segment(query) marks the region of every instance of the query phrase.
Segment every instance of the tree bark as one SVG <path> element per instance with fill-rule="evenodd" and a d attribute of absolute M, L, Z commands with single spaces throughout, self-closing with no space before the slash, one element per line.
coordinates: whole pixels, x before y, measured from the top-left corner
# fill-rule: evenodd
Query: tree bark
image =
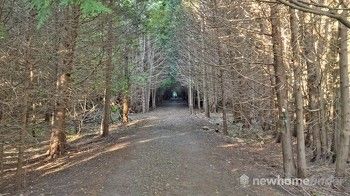
<path fill-rule="evenodd" d="M 205 116 L 208 118 L 210 118 L 209 101 L 208 98 L 208 91 L 207 87 L 208 89 L 207 82 L 207 67 L 208 66 L 204 65 L 203 78 L 203 105 Z"/>
<path fill-rule="evenodd" d="M 23 103 L 22 124 L 22 128 L 20 129 L 19 136 L 18 150 L 17 165 L 17 184 L 19 189 L 24 188 L 24 167 L 23 169 L 24 161 L 24 156 L 25 136 L 29 131 L 29 121 L 30 109 L 32 100 L 33 86 L 32 81 L 33 83 L 33 71 L 34 63 L 32 47 L 32 37 L 35 31 L 35 13 L 32 8 L 29 12 L 27 24 L 27 30 L 25 46 L 25 64 L 26 68 L 24 74 L 25 81 L 25 85 Z"/>
<path fill-rule="evenodd" d="M 211 66 L 211 75 L 212 73 L 211 80 L 212 88 L 211 99 L 212 103 L 211 104 L 211 109 L 212 113 L 216 113 L 218 112 L 217 103 L 217 89 L 216 80 L 217 76 L 216 71 L 213 66 L 212 68 Z"/>
<path fill-rule="evenodd" d="M 222 114 L 223 126 L 222 124 L 223 128 L 223 133 L 226 135 L 228 135 L 228 131 L 227 118 L 227 111 L 226 100 L 227 100 L 225 92 L 225 86 L 224 71 L 222 70 L 220 70 L 221 82 L 221 89 L 222 105 Z"/>
<path fill-rule="evenodd" d="M 3 176 L 4 166 L 3 162 L 4 164 L 4 143 L 2 130 L 1 129 L 0 136 L 1 134 L 0 141 L 0 180 L 2 180 Z"/>
<path fill-rule="evenodd" d="M 153 82 L 152 78 L 153 76 L 154 67 L 153 62 L 153 56 L 154 58 L 152 47 L 151 40 L 149 37 L 148 42 L 148 46 L 149 50 L 147 57 L 148 55 L 148 63 L 149 71 L 148 80 L 147 89 L 146 98 L 147 96 L 146 103 L 146 111 L 149 112 L 150 106 L 151 91 Z"/>
<path fill-rule="evenodd" d="M 200 102 L 201 104 L 200 90 L 198 82 L 196 82 L 196 87 L 197 101 L 197 107 L 200 113 L 201 109 L 201 105 Z"/>
<path fill-rule="evenodd" d="M 339 56 L 340 78 L 340 89 L 341 93 L 340 94 L 341 116 L 340 133 L 339 144 L 336 161 L 336 177 L 344 177 L 346 173 L 345 170 L 347 166 L 346 163 L 348 156 L 349 152 L 350 120 L 350 107 L 349 84 L 349 72 L 348 49 L 348 30 L 344 25 L 340 24 L 339 30 L 339 34 L 340 38 L 339 39 L 340 45 Z"/>
<path fill-rule="evenodd" d="M 193 100 L 194 102 L 193 95 L 193 81 L 192 76 L 193 78 L 192 73 L 193 75 L 192 70 L 192 66 L 193 66 L 192 64 L 191 55 L 192 54 L 188 53 L 188 70 L 189 74 L 188 83 L 188 105 L 190 114 L 193 114 L 194 113 L 194 109 Z"/>
<path fill-rule="evenodd" d="M 157 88 L 153 87 L 152 92 L 152 109 L 155 110 L 156 108 L 156 89 Z"/>
<path fill-rule="evenodd" d="M 298 40 L 299 31 L 297 14 L 294 9 L 290 9 L 290 15 L 291 37 L 291 41 L 293 57 L 292 59 L 293 65 L 294 81 L 294 85 L 293 87 L 295 99 L 296 115 L 296 121 L 297 143 L 297 171 L 298 177 L 303 178 L 306 176 L 306 156 L 305 149 L 304 126 L 304 113 L 303 109 L 304 103 L 303 104 L 302 85 L 302 75 L 303 71 L 300 56 L 300 48 Z"/>
<path fill-rule="evenodd" d="M 279 122 L 281 131 L 282 139 L 282 149 L 283 159 L 284 173 L 286 177 L 294 177 L 296 172 L 295 168 L 294 157 L 292 149 L 291 133 L 290 128 L 289 115 L 288 111 L 287 88 L 286 68 L 283 58 L 283 42 L 281 32 L 280 9 L 278 5 L 271 5 L 271 18 L 272 34 L 272 38 L 274 58 L 274 67 L 276 82 L 275 88 L 276 88 L 277 101 L 279 113 Z"/>
<path fill-rule="evenodd" d="M 203 85 L 202 83 L 203 91 L 202 89 L 203 95 L 203 105 L 204 113 L 207 118 L 210 118 L 209 101 L 208 94 L 208 90 L 207 77 L 208 79 L 207 72 L 207 65 L 205 64 L 203 64 L 203 73 L 202 77 Z M 201 55 L 204 56 L 204 37 L 205 27 L 204 22 L 205 18 L 202 17 L 201 24 L 200 36 L 201 40 Z"/>
<path fill-rule="evenodd" d="M 49 154 L 50 158 L 54 158 L 59 155 L 63 154 L 67 146 L 65 128 L 66 130 L 66 111 L 68 106 L 69 96 L 69 90 L 71 74 L 74 64 L 74 58 L 76 41 L 77 41 L 79 25 L 80 9 L 76 4 L 75 6 L 64 8 L 65 23 L 63 25 L 61 33 L 63 37 L 61 40 L 62 43 L 60 47 L 59 60 L 62 69 L 57 81 L 57 93 L 55 113 L 53 121 L 52 131 L 51 135 L 50 144 Z"/>
<path fill-rule="evenodd" d="M 125 47 L 124 60 L 124 79 L 126 83 L 125 85 L 126 85 L 124 90 L 123 93 L 123 123 L 128 123 L 129 121 L 129 115 L 130 101 L 130 97 L 129 93 L 130 89 L 130 81 L 129 62 L 129 58 L 128 54 L 129 50 L 129 46 L 126 45 Z"/>
<path fill-rule="evenodd" d="M 193 105 L 193 97 L 192 84 L 192 80 L 191 75 L 188 82 L 188 101 L 190 115 L 191 113 L 192 115 L 194 110 Z"/>
<path fill-rule="evenodd" d="M 308 116 L 308 130 L 312 135 L 312 142 L 314 150 L 314 155 L 313 160 L 318 161 L 321 157 L 322 153 L 321 140 L 320 124 L 319 119 L 320 101 L 319 103 L 320 96 L 319 92 L 320 84 L 320 68 L 316 62 L 316 50 L 314 30 L 314 24 L 308 24 L 305 22 L 306 18 L 304 13 L 302 19 L 303 26 L 304 26 L 303 33 L 305 37 L 303 41 L 304 41 L 304 53 L 306 57 L 307 73 L 308 103 L 308 109 L 309 107 Z M 312 18 L 310 23 L 315 22 Z"/>
<path fill-rule="evenodd" d="M 148 51 L 148 37 L 145 35 L 143 35 L 143 44 L 142 65 L 144 73 L 146 73 L 147 69 L 148 57 L 147 59 Z M 147 81 L 146 79 L 146 83 L 143 84 L 142 89 L 142 113 L 146 113 L 147 111 L 147 88 L 146 90 L 147 85 Z"/>
<path fill-rule="evenodd" d="M 107 18 L 108 22 L 107 27 L 107 31 L 106 48 L 107 58 L 105 68 L 105 83 L 104 96 L 103 111 L 103 115 L 101 125 L 101 131 L 100 133 L 102 137 L 106 137 L 109 133 L 109 126 L 111 119 L 111 105 L 112 83 L 112 76 L 114 68 L 113 63 L 113 47 L 114 43 L 113 28 L 113 20 L 112 16 L 108 15 Z M 113 1 L 111 0 L 110 1 L 110 6 L 112 6 Z"/>

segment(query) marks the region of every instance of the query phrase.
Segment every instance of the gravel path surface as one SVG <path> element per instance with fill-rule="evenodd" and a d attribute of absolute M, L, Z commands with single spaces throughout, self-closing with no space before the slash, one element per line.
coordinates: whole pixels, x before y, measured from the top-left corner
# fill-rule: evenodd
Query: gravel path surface
<path fill-rule="evenodd" d="M 274 187 L 266 187 L 258 186 L 242 187 L 237 179 L 243 174 L 258 176 L 264 176 L 269 175 L 269 171 L 257 167 L 250 155 L 237 148 L 230 147 L 219 134 L 201 130 L 202 126 L 209 125 L 207 120 L 189 115 L 187 108 L 180 103 L 174 102 L 147 114 L 136 116 L 144 123 L 111 136 L 111 144 L 102 151 L 74 165 L 59 171 L 43 176 L 25 192 L 25 195 L 146 195 L 246 195 L 285 195 L 284 191 Z"/>

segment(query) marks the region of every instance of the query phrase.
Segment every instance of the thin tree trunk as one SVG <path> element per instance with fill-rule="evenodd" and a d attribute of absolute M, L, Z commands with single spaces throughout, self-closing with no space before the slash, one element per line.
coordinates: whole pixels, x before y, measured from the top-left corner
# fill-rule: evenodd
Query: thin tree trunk
<path fill-rule="evenodd" d="M 54 51 L 53 58 L 53 66 L 52 71 L 53 69 L 52 76 L 51 85 L 52 85 L 50 89 L 52 89 L 51 94 L 55 95 L 53 100 L 50 101 L 49 105 L 49 110 L 47 111 L 46 118 L 47 122 L 50 122 L 51 126 L 53 126 L 56 118 L 56 111 L 57 113 L 56 106 L 57 108 L 58 89 L 59 73 L 59 69 L 63 63 L 63 58 L 60 58 L 61 41 L 63 38 L 61 31 L 63 18 L 62 20 L 62 11 L 59 9 L 54 9 L 53 18 L 54 16 L 54 25 L 55 35 L 53 40 L 53 44 L 52 46 Z M 54 7 L 57 8 L 58 6 L 58 2 L 55 2 Z"/>
<path fill-rule="evenodd" d="M 28 132 L 29 128 L 29 117 L 30 113 L 29 108 L 31 107 L 33 74 L 33 69 L 34 65 L 33 64 L 32 41 L 32 37 L 34 33 L 35 29 L 35 15 L 34 10 L 30 10 L 27 23 L 26 45 L 25 54 L 25 63 L 26 69 L 24 73 L 25 83 L 24 95 L 23 102 L 22 125 L 19 134 L 18 152 L 17 163 L 17 183 L 19 189 L 24 188 L 24 167 L 23 169 L 24 161 L 24 156 L 25 136 Z"/>
<path fill-rule="evenodd" d="M 142 65 L 144 73 L 146 73 L 147 63 L 148 46 L 147 42 L 148 44 L 147 38 L 149 38 L 145 35 L 143 35 L 143 44 Z M 147 90 L 146 88 L 147 84 L 143 84 L 142 89 L 142 107 L 142 113 L 146 113 L 147 111 L 146 107 L 147 97 Z"/>
<path fill-rule="evenodd" d="M 26 88 L 24 92 L 25 93 L 23 101 L 22 128 L 20 129 L 19 138 L 18 149 L 17 168 L 17 184 L 19 189 L 23 188 L 24 186 L 24 171 L 23 167 L 24 157 L 24 149 L 25 141 L 24 141 L 26 133 L 28 133 L 28 125 L 29 113 L 30 91 L 30 82 L 26 80 Z M 29 78 L 26 79 L 29 80 Z"/>
<path fill-rule="evenodd" d="M 193 109 L 194 111 L 193 104 L 193 97 L 192 86 L 191 82 L 192 84 L 192 79 L 190 78 L 188 82 L 188 100 L 189 110 L 190 114 L 193 114 Z"/>
<path fill-rule="evenodd" d="M 326 108 L 324 95 L 325 95 L 326 80 L 322 80 L 322 78 L 326 78 L 327 77 L 322 70 L 322 67 L 326 67 L 327 66 L 322 59 L 323 59 L 327 58 L 325 54 L 326 46 L 326 39 L 319 39 L 316 44 L 317 50 L 316 52 L 317 56 L 317 66 L 319 71 L 318 72 L 318 81 L 319 85 L 318 89 L 319 99 L 319 112 L 318 116 L 319 116 L 318 122 L 319 120 L 320 133 L 321 151 L 322 155 L 321 153 L 322 158 L 326 159 L 329 153 L 328 144 L 328 136 L 326 126 L 327 117 L 326 116 Z M 325 29 L 325 35 L 329 34 L 330 25 L 329 24 L 329 20 L 325 21 L 324 22 L 324 18 L 320 17 L 317 16 L 318 20 L 316 24 L 316 28 L 315 28 L 317 32 L 322 32 L 322 29 Z M 323 0 L 318 0 L 318 3 L 323 4 L 326 2 Z"/>
<path fill-rule="evenodd" d="M 308 130 L 312 135 L 312 142 L 314 150 L 314 155 L 313 160 L 317 161 L 320 159 L 322 154 L 320 125 L 319 121 L 319 117 L 320 111 L 319 113 L 320 106 L 319 100 L 320 96 L 319 92 L 320 84 L 320 69 L 316 61 L 316 48 L 315 41 L 314 28 L 313 24 L 309 24 L 305 23 L 305 14 L 306 13 L 302 14 L 302 18 L 301 22 L 303 23 L 304 29 L 303 33 L 305 37 L 303 41 L 304 43 L 304 53 L 306 57 L 307 73 L 308 101 L 308 109 L 309 107 L 308 116 Z"/>
<path fill-rule="evenodd" d="M 320 109 L 319 116 L 320 128 L 321 146 L 322 154 L 323 158 L 327 158 L 329 154 L 328 143 L 328 138 L 326 126 L 326 112 L 324 96 L 324 92 L 322 88 L 320 88 Z"/>
<path fill-rule="evenodd" d="M 0 132 L 0 137 L 1 135 L 0 140 L 0 180 L 2 180 L 3 176 L 4 166 L 3 162 L 4 164 L 4 143 L 2 129 Z"/>
<path fill-rule="evenodd" d="M 223 133 L 226 135 L 228 135 L 228 131 L 227 118 L 227 114 L 226 99 L 225 88 L 224 84 L 225 86 L 224 71 L 222 70 L 220 70 L 221 82 L 221 89 L 222 105 L 222 112 L 223 128 Z"/>
<path fill-rule="evenodd" d="M 210 112 L 209 107 L 208 94 L 207 77 L 207 67 L 208 66 L 204 65 L 203 78 L 203 105 L 205 116 L 208 118 L 210 118 Z"/>
<path fill-rule="evenodd" d="M 129 121 L 129 101 L 130 103 L 129 98 L 129 96 L 125 94 L 123 97 L 123 123 L 128 123 Z"/>
<path fill-rule="evenodd" d="M 337 153 L 338 153 L 340 133 L 340 124 L 341 119 L 339 117 L 341 112 L 340 111 L 340 97 L 339 80 L 338 80 L 340 73 L 339 74 L 339 69 L 333 68 L 332 78 L 333 86 L 333 92 L 332 90 L 333 96 L 333 117 L 332 115 L 333 121 L 333 134 L 331 147 L 331 151 L 333 155 L 332 158 L 332 162 L 335 162 Z M 333 62 L 336 62 L 337 55 L 334 54 Z M 332 49 L 335 51 L 339 48 L 335 47 Z M 333 44 L 335 44 L 334 41 Z"/>
<path fill-rule="evenodd" d="M 340 46 L 339 56 L 340 78 L 340 89 L 341 93 L 340 94 L 341 116 L 341 122 L 340 126 L 341 130 L 340 133 L 339 144 L 336 161 L 336 176 L 341 177 L 345 177 L 345 170 L 347 166 L 346 163 L 348 156 L 349 152 L 350 120 L 350 107 L 349 84 L 349 78 L 348 43 L 348 29 L 343 25 L 339 23 L 340 27 L 339 30 L 340 40 L 339 38 Z"/>
<path fill-rule="evenodd" d="M 155 86 L 153 90 L 152 88 L 152 109 L 155 110 L 156 108 L 156 89 Z"/>
<path fill-rule="evenodd" d="M 101 125 L 101 131 L 100 133 L 103 138 L 109 134 L 109 126 L 111 119 L 111 105 L 112 83 L 112 75 L 114 68 L 112 60 L 113 58 L 113 47 L 114 43 L 113 30 L 113 21 L 111 16 L 107 16 L 108 19 L 107 30 L 106 48 L 107 58 L 105 68 L 105 85 L 104 94 L 103 113 Z M 114 1 L 110 0 L 109 4 L 112 6 L 113 2 Z"/>
<path fill-rule="evenodd" d="M 217 93 L 216 76 L 216 72 L 214 68 L 212 67 L 211 66 L 211 71 L 212 75 L 211 79 L 212 87 L 212 92 L 211 97 L 212 103 L 211 108 L 213 113 L 217 113 L 218 112 L 217 107 Z"/>
<path fill-rule="evenodd" d="M 129 93 L 130 89 L 130 81 L 129 64 L 129 55 L 128 57 L 129 46 L 126 45 L 124 56 L 124 79 L 126 82 L 126 89 L 124 89 L 123 96 L 123 123 L 128 123 L 129 121 L 129 115 L 130 101 L 130 97 Z"/>
<path fill-rule="evenodd" d="M 194 113 L 194 109 L 193 102 L 194 101 L 193 96 L 193 89 L 192 68 L 191 54 L 189 52 L 188 55 L 188 69 L 189 73 L 188 86 L 188 102 L 189 110 L 190 114 L 193 114 Z"/>
<path fill-rule="evenodd" d="M 208 118 L 210 118 L 209 101 L 208 94 L 207 73 L 207 65 L 205 64 L 203 64 L 203 73 L 202 77 L 203 85 L 202 83 L 203 89 L 203 107 L 205 115 Z M 204 56 L 204 41 L 203 36 L 204 38 L 205 27 L 204 22 L 205 24 L 204 18 L 202 18 L 201 23 L 201 47 L 202 45 L 201 51 L 201 55 Z"/>
<path fill-rule="evenodd" d="M 296 170 L 295 168 L 294 157 L 292 149 L 292 144 L 290 126 L 288 108 L 287 92 L 287 88 L 286 67 L 283 58 L 283 42 L 281 32 L 280 9 L 280 5 L 271 5 L 271 18 L 272 34 L 272 38 L 274 57 L 274 67 L 276 82 L 276 90 L 277 100 L 279 112 L 279 121 L 282 137 L 282 149 L 283 159 L 284 173 L 286 177 L 291 177 L 295 176 Z"/>
<path fill-rule="evenodd" d="M 290 13 L 291 39 L 293 58 L 292 59 L 293 64 L 294 80 L 294 85 L 293 87 L 295 99 L 296 115 L 296 121 L 297 143 L 297 171 L 298 177 L 303 178 L 306 176 L 306 159 L 305 149 L 304 126 L 304 113 L 303 109 L 304 103 L 303 104 L 302 85 L 302 72 L 303 74 L 302 66 L 300 58 L 300 48 L 298 40 L 298 36 L 299 32 L 297 14 L 294 9 L 290 9 Z"/>
<path fill-rule="evenodd" d="M 5 133 L 3 128 L 4 122 L 3 123 L 4 116 L 4 109 L 2 105 L 0 105 L 0 182 L 3 179 L 4 175 L 3 176 L 4 166 L 4 147 L 5 137 L 4 139 Z"/>
<path fill-rule="evenodd" d="M 149 50 L 147 57 L 148 55 L 148 64 L 149 70 L 148 81 L 146 97 L 147 97 L 146 102 L 146 111 L 148 112 L 150 108 L 150 107 L 151 89 L 153 80 L 152 79 L 154 66 L 153 63 L 153 52 L 152 48 L 151 39 L 148 39 L 148 46 Z"/>
<path fill-rule="evenodd" d="M 201 103 L 200 105 L 201 99 L 200 94 L 200 90 L 198 82 L 196 82 L 196 87 L 197 101 L 197 107 L 200 113 L 201 109 Z"/>

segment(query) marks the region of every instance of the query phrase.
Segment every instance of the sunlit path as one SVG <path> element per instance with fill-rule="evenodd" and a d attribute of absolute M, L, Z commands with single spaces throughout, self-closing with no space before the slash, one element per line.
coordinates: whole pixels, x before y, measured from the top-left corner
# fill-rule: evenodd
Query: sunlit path
<path fill-rule="evenodd" d="M 271 195 L 282 195 L 283 191 L 270 187 L 255 187 L 247 189 L 240 185 L 238 179 L 241 174 L 266 174 L 262 168 L 250 163 L 250 159 L 246 160 L 238 150 L 232 150 L 227 143 L 215 133 L 204 132 L 200 128 L 209 123 L 197 117 L 190 116 L 184 102 L 173 100 L 166 103 L 160 108 L 139 119 L 148 119 L 142 125 L 118 134 L 118 139 L 114 140 L 100 153 L 91 157 L 87 157 L 87 160 L 57 172 L 48 174 L 26 192 L 35 195 L 43 194 L 49 195 L 168 195 L 255 195 L 263 193 Z"/>

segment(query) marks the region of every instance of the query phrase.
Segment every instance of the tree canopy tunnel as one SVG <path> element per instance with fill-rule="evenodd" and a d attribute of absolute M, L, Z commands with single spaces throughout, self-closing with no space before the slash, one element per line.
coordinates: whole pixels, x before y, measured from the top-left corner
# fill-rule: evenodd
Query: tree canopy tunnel
<path fill-rule="evenodd" d="M 156 99 L 157 105 L 160 105 L 165 102 L 180 102 L 187 103 L 188 97 L 188 91 L 186 86 L 177 81 L 172 81 L 169 79 L 170 80 L 165 80 L 165 81 L 157 90 Z"/>

